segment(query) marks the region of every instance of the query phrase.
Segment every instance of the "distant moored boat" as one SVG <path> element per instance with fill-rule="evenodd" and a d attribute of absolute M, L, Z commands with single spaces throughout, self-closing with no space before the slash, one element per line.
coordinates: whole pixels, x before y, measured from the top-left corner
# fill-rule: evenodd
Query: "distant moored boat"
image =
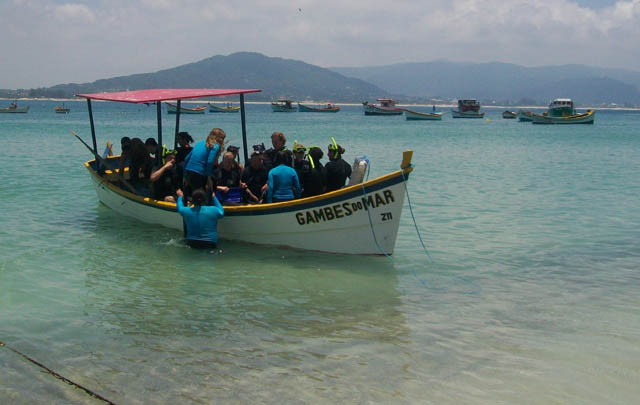
<path fill-rule="evenodd" d="M 70 109 L 65 107 L 63 102 L 63 104 L 60 108 L 60 106 L 56 106 L 54 109 L 56 113 L 61 114 L 68 114 L 70 111 Z"/>
<path fill-rule="evenodd" d="M 323 107 L 317 107 L 306 105 L 305 105 L 298 103 L 298 112 L 312 112 L 331 113 L 335 113 L 339 111 L 340 111 L 340 107 L 338 107 L 330 103 L 325 104 Z"/>
<path fill-rule="evenodd" d="M 531 111 L 527 110 L 520 109 L 518 112 L 518 120 L 521 122 L 531 122 L 533 113 Z"/>
<path fill-rule="evenodd" d="M 0 108 L 0 113 L 27 113 L 29 110 L 29 106 L 22 107 L 18 107 L 16 102 L 12 102 L 9 107 L 5 108 Z"/>
<path fill-rule="evenodd" d="M 484 112 L 479 112 L 480 104 L 477 100 L 473 99 L 458 99 L 458 110 L 452 110 L 452 114 L 453 118 L 484 118 Z"/>
<path fill-rule="evenodd" d="M 402 115 L 404 110 L 405 109 L 395 107 L 396 102 L 393 99 L 381 98 L 376 100 L 380 102 L 380 105 L 370 104 L 366 101 L 362 103 L 365 115 L 380 115 L 384 116 L 393 115 Z"/>
<path fill-rule="evenodd" d="M 511 111 L 507 111 L 509 110 L 505 111 L 502 114 L 503 119 L 515 119 L 518 115 L 518 113 Z"/>
<path fill-rule="evenodd" d="M 200 106 L 192 108 L 188 108 L 186 107 L 180 106 L 180 113 L 183 114 L 204 114 L 206 111 L 206 106 Z M 166 103 L 167 107 L 167 112 L 170 114 L 176 114 L 178 109 L 177 105 L 172 104 L 170 103 Z"/>
<path fill-rule="evenodd" d="M 296 108 L 292 105 L 293 101 L 292 100 L 284 99 L 280 99 L 274 102 L 271 102 L 272 110 L 274 112 L 295 112 Z"/>
<path fill-rule="evenodd" d="M 406 118 L 406 120 L 442 120 L 442 115 L 444 115 L 440 112 L 436 113 L 424 113 L 416 112 L 411 110 L 405 109 L 404 111 Z"/>
<path fill-rule="evenodd" d="M 588 110 L 584 113 L 576 113 L 572 99 L 555 99 L 550 104 L 547 112 L 543 114 L 532 114 L 532 124 L 593 124 L 595 117 L 595 110 Z"/>
<path fill-rule="evenodd" d="M 240 106 L 233 106 L 232 104 L 228 103 L 224 106 L 217 106 L 213 104 L 209 103 L 209 112 L 216 113 L 236 113 L 240 111 Z"/>

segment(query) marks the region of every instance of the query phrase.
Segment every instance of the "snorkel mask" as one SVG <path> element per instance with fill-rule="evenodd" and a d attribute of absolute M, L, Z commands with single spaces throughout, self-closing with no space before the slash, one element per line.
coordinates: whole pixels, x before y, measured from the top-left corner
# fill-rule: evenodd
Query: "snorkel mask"
<path fill-rule="evenodd" d="M 165 164 L 166 162 L 166 157 L 169 155 L 174 155 L 174 158 L 177 153 L 175 150 L 171 149 L 167 149 L 166 146 L 163 145 L 162 156 L 162 163 Z"/>

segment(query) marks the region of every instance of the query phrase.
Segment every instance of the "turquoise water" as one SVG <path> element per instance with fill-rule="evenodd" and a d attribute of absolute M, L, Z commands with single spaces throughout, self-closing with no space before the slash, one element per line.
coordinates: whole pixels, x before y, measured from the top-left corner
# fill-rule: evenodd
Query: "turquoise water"
<path fill-rule="evenodd" d="M 393 261 L 382 257 L 355 257 L 304 252 L 222 242 L 218 253 L 195 251 L 185 246 L 180 232 L 146 225 L 119 216 L 98 202 L 83 162 L 91 156 L 70 133 L 71 129 L 91 141 L 85 103 L 67 102 L 72 114 L 56 115 L 53 102 L 33 102 L 27 115 L 0 114 L 0 341 L 117 403 L 338 403 L 634 403 L 640 394 L 640 112 L 598 111 L 595 126 L 538 126 L 500 118 L 501 110 L 486 110 L 489 121 L 444 119 L 440 122 L 406 122 L 403 117 L 365 117 L 359 107 L 346 107 L 338 114 L 272 114 L 266 105 L 248 105 L 247 118 L 249 143 L 269 142 L 269 134 L 277 129 L 305 144 L 327 146 L 331 135 L 346 148 L 347 161 L 366 153 L 372 160 L 372 177 L 398 168 L 403 150 L 413 148 L 415 169 L 409 183 L 412 208 L 433 262 L 423 252 L 406 202 Z M 100 403 L 95 399 L 46 373 L 5 347 L 0 349 L 0 401 L 6 403 Z M 155 107 L 93 103 L 99 146 L 125 135 L 145 138 L 156 134 Z M 232 144 L 241 145 L 239 114 L 208 114 L 181 117 L 181 127 L 200 141 L 213 126 L 224 128 Z M 164 138 L 172 143 L 173 117 L 164 114 Z"/>

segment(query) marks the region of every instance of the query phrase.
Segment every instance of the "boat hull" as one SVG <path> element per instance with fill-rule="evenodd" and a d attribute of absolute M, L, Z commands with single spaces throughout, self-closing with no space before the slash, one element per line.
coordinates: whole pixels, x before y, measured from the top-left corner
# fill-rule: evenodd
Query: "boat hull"
<path fill-rule="evenodd" d="M 409 165 L 404 169 L 361 184 L 350 186 L 324 195 L 280 203 L 225 207 L 225 215 L 218 223 L 218 233 L 221 239 L 265 245 L 289 247 L 298 249 L 336 253 L 368 255 L 393 254 L 404 200 L 406 183 L 412 169 Z M 183 225 L 181 216 L 177 213 L 175 204 L 138 196 L 122 189 L 107 181 L 93 169 L 95 163 L 91 161 L 84 164 L 89 171 L 99 199 L 104 204 L 120 214 L 151 224 L 155 224 L 182 231 Z"/>
<path fill-rule="evenodd" d="M 517 118 L 518 114 L 518 113 L 513 112 L 509 111 L 504 111 L 502 114 L 503 119 L 513 119 Z"/>
<path fill-rule="evenodd" d="M 422 113 L 409 110 L 405 109 L 404 113 L 405 111 L 406 120 L 442 120 L 442 113 Z"/>
<path fill-rule="evenodd" d="M 297 110 L 295 107 L 291 106 L 281 105 L 272 103 L 271 105 L 272 107 L 272 111 L 275 112 L 296 112 Z"/>
<path fill-rule="evenodd" d="M 224 107 L 219 107 L 212 104 L 209 104 L 209 112 L 216 113 L 237 113 L 240 111 L 240 107 L 238 106 Z"/>
<path fill-rule="evenodd" d="M 0 113 L 28 113 L 29 109 L 29 106 L 25 106 L 27 107 L 9 108 L 0 108 Z"/>
<path fill-rule="evenodd" d="M 532 114 L 532 123 L 535 124 L 549 125 L 560 124 L 593 124 L 595 119 L 595 110 L 590 110 L 585 113 L 572 115 L 571 116 L 561 117 L 548 116 L 537 114 Z"/>
<path fill-rule="evenodd" d="M 519 110 L 518 113 L 518 120 L 521 122 L 531 122 L 533 113 L 529 111 L 521 110 Z"/>
<path fill-rule="evenodd" d="M 484 112 L 480 113 L 481 112 L 471 112 L 473 111 L 461 112 L 456 110 L 452 110 L 452 117 L 455 118 L 472 118 L 470 119 L 476 118 L 474 119 L 483 118 L 484 116 Z"/>
<path fill-rule="evenodd" d="M 202 106 L 194 108 L 189 108 L 181 106 L 180 109 L 180 114 L 205 114 L 206 110 L 206 106 Z M 177 106 L 169 103 L 166 103 L 167 108 L 167 112 L 170 114 L 176 114 L 178 109 Z"/>
<path fill-rule="evenodd" d="M 336 113 L 340 111 L 340 107 L 321 108 L 306 106 L 308 105 L 298 104 L 298 112 L 308 112 L 329 113 Z"/>

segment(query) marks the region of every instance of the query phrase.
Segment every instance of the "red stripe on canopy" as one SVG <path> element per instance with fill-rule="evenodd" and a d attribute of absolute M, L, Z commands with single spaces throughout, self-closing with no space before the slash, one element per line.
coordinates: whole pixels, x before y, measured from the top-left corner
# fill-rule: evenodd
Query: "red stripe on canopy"
<path fill-rule="evenodd" d="M 159 101 L 188 99 L 206 97 L 212 97 L 261 92 L 259 89 L 149 89 L 145 90 L 139 90 L 116 92 L 109 92 L 85 94 L 76 94 L 77 97 L 82 97 L 87 99 L 111 101 L 134 103 L 147 103 Z"/>

